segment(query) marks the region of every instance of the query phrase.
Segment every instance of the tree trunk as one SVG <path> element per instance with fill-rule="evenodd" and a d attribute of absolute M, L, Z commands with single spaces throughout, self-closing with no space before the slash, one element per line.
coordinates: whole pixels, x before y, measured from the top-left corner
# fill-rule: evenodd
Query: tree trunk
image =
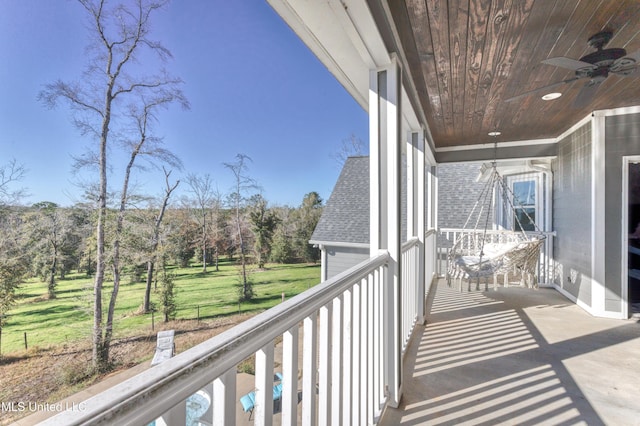
<path fill-rule="evenodd" d="M 106 96 L 106 103 L 105 114 L 102 126 L 102 131 L 100 144 L 99 167 L 100 179 L 98 201 L 98 219 L 96 233 L 96 273 L 94 283 L 94 315 L 92 343 L 92 361 L 94 369 L 98 371 L 104 370 L 108 363 L 108 344 L 106 351 L 103 344 L 102 323 L 102 291 L 104 279 L 105 265 L 105 258 L 104 254 L 105 246 L 105 226 L 107 207 L 106 201 L 107 193 L 107 179 L 106 148 L 109 129 L 110 115 L 112 97 L 111 96 L 111 89 L 109 89 Z"/>
<path fill-rule="evenodd" d="M 54 299 L 56 298 L 55 289 L 55 277 L 57 266 L 57 251 L 58 250 L 54 249 L 54 256 L 52 266 L 51 266 L 49 279 L 48 286 L 48 298 L 50 299 Z"/>
<path fill-rule="evenodd" d="M 171 171 L 167 171 L 163 169 L 165 174 L 166 188 L 162 206 L 154 224 L 152 244 L 152 253 L 151 258 L 147 263 L 147 272 L 145 294 L 143 302 L 143 312 L 146 313 L 150 312 L 150 300 L 151 284 L 153 280 L 153 276 L 154 270 L 160 238 L 160 228 L 169 200 L 171 193 L 176 189 L 180 182 L 179 179 L 172 187 L 169 183 L 169 178 Z M 157 278 L 155 287 L 157 288 Z"/>
<path fill-rule="evenodd" d="M 146 313 L 150 312 L 150 297 L 152 281 L 153 281 L 154 263 L 151 259 L 147 263 L 147 272 L 145 292 L 143 303 L 143 312 Z"/>
<path fill-rule="evenodd" d="M 249 300 L 249 292 L 247 279 L 246 266 L 246 262 L 244 244 L 241 229 L 240 221 L 239 206 L 236 210 L 237 229 L 240 246 L 240 255 L 242 272 L 243 296 L 245 300 Z"/>

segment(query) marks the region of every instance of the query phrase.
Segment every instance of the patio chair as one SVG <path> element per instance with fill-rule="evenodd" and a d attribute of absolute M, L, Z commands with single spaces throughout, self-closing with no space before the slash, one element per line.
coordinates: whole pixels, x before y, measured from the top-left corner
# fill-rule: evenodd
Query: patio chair
<path fill-rule="evenodd" d="M 250 414 L 249 420 L 251 420 L 256 401 L 255 402 L 256 395 L 255 391 L 251 391 L 240 398 L 240 402 L 242 406 L 244 413 L 249 412 Z M 281 382 L 283 377 L 281 373 L 278 372 L 274 374 L 274 380 L 277 384 L 273 385 L 273 391 L 274 411 L 282 396 L 282 384 Z"/>
<path fill-rule="evenodd" d="M 156 348 L 151 364 L 153 366 L 158 364 L 174 356 L 175 352 L 175 345 L 174 340 L 175 330 L 167 330 L 165 331 L 161 331 L 157 333 L 157 343 Z"/>

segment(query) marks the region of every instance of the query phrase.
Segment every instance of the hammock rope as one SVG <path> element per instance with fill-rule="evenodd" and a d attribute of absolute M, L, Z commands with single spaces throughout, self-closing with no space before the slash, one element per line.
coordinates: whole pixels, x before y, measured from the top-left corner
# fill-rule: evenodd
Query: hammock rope
<path fill-rule="evenodd" d="M 458 279 L 462 290 L 462 280 L 467 279 L 471 291 L 471 280 L 475 279 L 477 283 L 476 288 L 479 289 L 480 278 L 484 278 L 488 289 L 488 278 L 493 275 L 494 289 L 497 289 L 498 276 L 502 275 L 505 288 L 509 283 L 510 278 L 519 278 L 521 286 L 537 288 L 537 268 L 541 247 L 545 238 L 541 230 L 525 209 L 519 199 L 507 185 L 497 169 L 496 161 L 494 161 L 489 179 L 481 191 L 463 227 L 466 231 L 457 237 L 447 255 L 447 280 L 450 285 L 452 279 Z M 516 231 L 497 231 L 489 229 L 495 197 L 501 195 L 503 212 L 512 212 Z M 519 207 L 529 223 L 534 226 L 535 234 L 527 234 L 517 211 Z M 473 228 L 467 227 L 473 222 Z M 495 235 L 498 241 L 493 241 Z"/>

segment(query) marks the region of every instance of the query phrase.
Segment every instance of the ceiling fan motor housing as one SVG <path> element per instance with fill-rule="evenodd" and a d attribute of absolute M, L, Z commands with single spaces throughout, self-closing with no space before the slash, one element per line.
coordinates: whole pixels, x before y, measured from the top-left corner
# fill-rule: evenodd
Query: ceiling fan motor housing
<path fill-rule="evenodd" d="M 611 48 L 597 51 L 586 55 L 581 58 L 580 57 L 580 61 L 592 64 L 599 67 L 608 66 L 612 64 L 616 60 L 625 56 L 626 54 L 626 50 L 621 48 Z"/>

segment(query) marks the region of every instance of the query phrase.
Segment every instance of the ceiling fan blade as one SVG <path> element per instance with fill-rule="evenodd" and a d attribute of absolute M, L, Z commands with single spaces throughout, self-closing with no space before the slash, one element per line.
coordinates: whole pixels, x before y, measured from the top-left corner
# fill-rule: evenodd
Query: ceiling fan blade
<path fill-rule="evenodd" d="M 575 81 L 579 79 L 579 77 L 574 77 L 569 79 L 565 80 L 545 86 L 517 95 L 517 96 L 506 99 L 505 102 L 511 102 L 536 93 L 550 90 L 561 85 L 570 83 Z"/>
<path fill-rule="evenodd" d="M 542 63 L 559 67 L 575 71 L 580 69 L 589 68 L 596 69 L 597 67 L 589 63 L 565 57 L 554 57 L 542 61 Z"/>
<path fill-rule="evenodd" d="M 590 81 L 586 84 L 585 84 L 574 100 L 574 107 L 579 108 L 585 107 L 589 105 L 594 98 L 599 87 L 600 87 L 600 83 L 595 83 L 592 81 Z"/>
<path fill-rule="evenodd" d="M 636 62 L 640 62 L 640 49 L 633 53 L 626 56 L 628 58 L 630 58 L 636 61 Z"/>
<path fill-rule="evenodd" d="M 618 59 L 611 64 L 610 68 L 610 72 L 623 76 L 627 76 L 635 73 L 639 65 L 640 59 L 640 50 L 624 57 Z"/>

